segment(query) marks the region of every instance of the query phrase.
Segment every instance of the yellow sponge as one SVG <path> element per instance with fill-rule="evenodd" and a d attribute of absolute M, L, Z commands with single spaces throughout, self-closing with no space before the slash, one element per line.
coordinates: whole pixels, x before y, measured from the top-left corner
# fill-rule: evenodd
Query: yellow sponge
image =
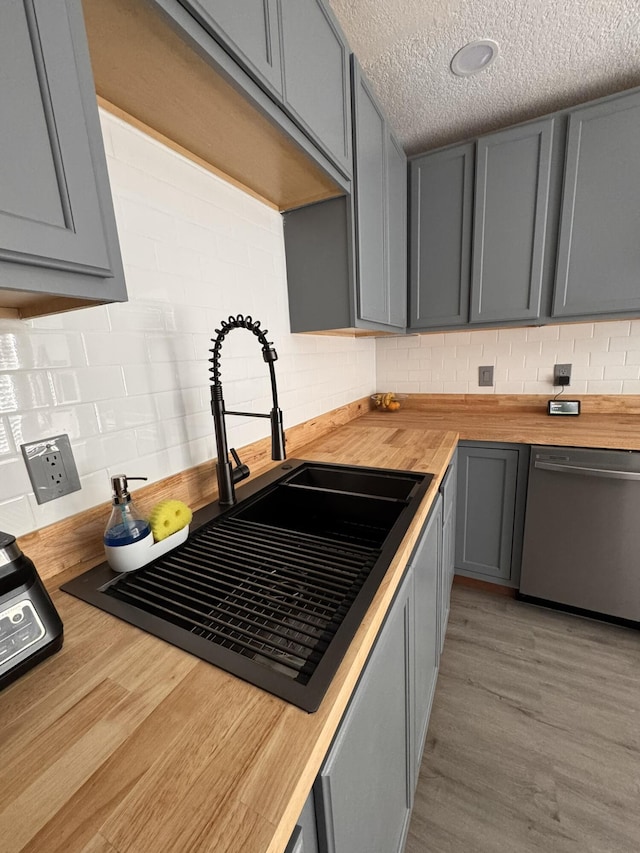
<path fill-rule="evenodd" d="M 178 500 L 166 500 L 160 502 L 152 509 L 149 520 L 154 539 L 156 543 L 179 531 L 191 522 L 192 518 L 192 512 L 186 504 Z"/>

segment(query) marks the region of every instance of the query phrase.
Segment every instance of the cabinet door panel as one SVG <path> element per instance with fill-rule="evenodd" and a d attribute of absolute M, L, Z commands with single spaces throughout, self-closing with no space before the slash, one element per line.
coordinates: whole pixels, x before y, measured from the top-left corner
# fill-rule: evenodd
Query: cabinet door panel
<path fill-rule="evenodd" d="M 569 125 L 553 315 L 561 317 L 584 314 L 640 311 L 640 171 L 639 145 L 640 133 L 640 94 L 629 95 L 578 109 L 570 116 Z"/>
<path fill-rule="evenodd" d="M 363 676 L 322 769 L 316 787 L 316 806 L 318 813 L 320 835 L 324 840 L 327 853 L 371 853 L 375 851 L 394 853 L 402 849 L 410 813 L 410 798 L 408 772 L 408 673 L 410 617 L 409 577 L 402 586 L 364 672 Z"/>
<path fill-rule="evenodd" d="M 385 216 L 386 126 L 385 119 L 363 76 L 356 70 L 354 77 L 355 119 L 356 209 L 356 221 L 358 245 L 358 261 L 357 265 L 359 317 L 364 320 L 381 323 L 389 323 L 389 304 L 386 220 Z"/>
<path fill-rule="evenodd" d="M 540 315 L 544 257 L 549 199 L 552 138 L 554 119 L 546 119 L 536 123 L 514 128 L 478 140 L 474 221 L 472 288 L 470 321 L 477 322 L 534 319 Z"/>
<path fill-rule="evenodd" d="M 469 302 L 474 160 L 475 143 L 469 143 L 417 158 L 410 162 L 410 202 L 411 206 L 409 239 L 410 247 L 410 328 L 418 329 L 467 324 L 469 314 Z"/>
<path fill-rule="evenodd" d="M 3 67 L 0 82 L 0 145 L 3 153 L 0 168 L 0 260 L 104 277 L 112 275 L 87 128 L 83 111 L 74 41 L 67 5 L 63 0 L 12 0 L 3 8 L 0 32 L 0 61 Z"/>
<path fill-rule="evenodd" d="M 182 0 L 204 26 L 219 37 L 241 63 L 272 91 L 281 94 L 282 88 L 278 18 L 276 0 L 188 0 Z"/>
<path fill-rule="evenodd" d="M 388 197 L 387 218 L 388 269 L 389 309 L 387 322 L 393 326 L 404 328 L 407 322 L 407 164 L 405 152 L 390 132 L 387 137 L 387 193 Z"/>
<path fill-rule="evenodd" d="M 284 101 L 301 123 L 349 176 L 352 171 L 349 48 L 330 11 L 321 0 L 278 0 L 280 6 Z"/>
<path fill-rule="evenodd" d="M 442 500 L 440 496 L 428 521 L 412 563 L 414 575 L 414 678 L 413 691 L 414 709 L 412 775 L 414 789 L 417 782 L 435 687 L 440 653 L 439 630 L 439 579 L 442 562 Z"/>
<path fill-rule="evenodd" d="M 460 446 L 458 451 L 457 539 L 455 565 L 459 569 L 485 576 L 506 579 L 510 578 L 512 566 L 511 556 L 513 542 L 519 455 L 517 450 L 465 447 Z"/>

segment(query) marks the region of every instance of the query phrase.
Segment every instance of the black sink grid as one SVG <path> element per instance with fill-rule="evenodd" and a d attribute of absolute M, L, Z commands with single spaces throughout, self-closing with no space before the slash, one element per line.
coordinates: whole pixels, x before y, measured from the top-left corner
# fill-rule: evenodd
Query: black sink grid
<path fill-rule="evenodd" d="M 61 588 L 310 712 L 317 709 L 356 631 L 430 481 L 431 475 L 390 471 L 405 478 L 404 497 L 393 497 L 398 487 L 381 488 L 389 494 L 374 497 L 328 489 L 320 471 L 321 486 L 312 485 L 320 469 L 343 472 L 369 470 L 288 461 L 274 483 L 273 472 L 249 484 L 254 494 L 233 508 L 204 522 L 181 546 L 139 570 L 117 576 L 104 564 L 69 582 Z M 271 481 L 263 489 L 258 488 L 265 478 Z"/>

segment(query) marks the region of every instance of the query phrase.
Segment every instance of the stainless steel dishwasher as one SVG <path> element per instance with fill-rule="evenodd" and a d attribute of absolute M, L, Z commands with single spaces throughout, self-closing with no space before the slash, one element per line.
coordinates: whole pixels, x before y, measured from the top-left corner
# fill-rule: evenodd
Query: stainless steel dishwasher
<path fill-rule="evenodd" d="M 555 603 L 566 607 L 626 620 L 640 621 L 640 452 L 541 446 L 534 446 L 531 450 L 520 593 L 520 599 Z"/>

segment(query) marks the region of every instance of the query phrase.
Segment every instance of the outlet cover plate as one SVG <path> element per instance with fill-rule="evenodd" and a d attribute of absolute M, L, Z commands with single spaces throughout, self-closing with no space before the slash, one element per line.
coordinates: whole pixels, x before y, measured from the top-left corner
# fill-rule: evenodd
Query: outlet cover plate
<path fill-rule="evenodd" d="M 571 364 L 554 364 L 554 386 L 565 385 L 570 385 L 571 372 L 572 366 Z M 562 382 L 560 381 L 561 377 L 569 381 Z"/>
<path fill-rule="evenodd" d="M 494 365 L 489 365 L 487 366 L 479 366 L 479 379 L 478 383 L 479 387 L 492 387 L 494 384 Z"/>
<path fill-rule="evenodd" d="M 37 502 L 41 504 L 81 489 L 79 478 L 68 435 L 64 434 L 44 439 L 34 442 L 22 444 L 21 449 Z"/>

